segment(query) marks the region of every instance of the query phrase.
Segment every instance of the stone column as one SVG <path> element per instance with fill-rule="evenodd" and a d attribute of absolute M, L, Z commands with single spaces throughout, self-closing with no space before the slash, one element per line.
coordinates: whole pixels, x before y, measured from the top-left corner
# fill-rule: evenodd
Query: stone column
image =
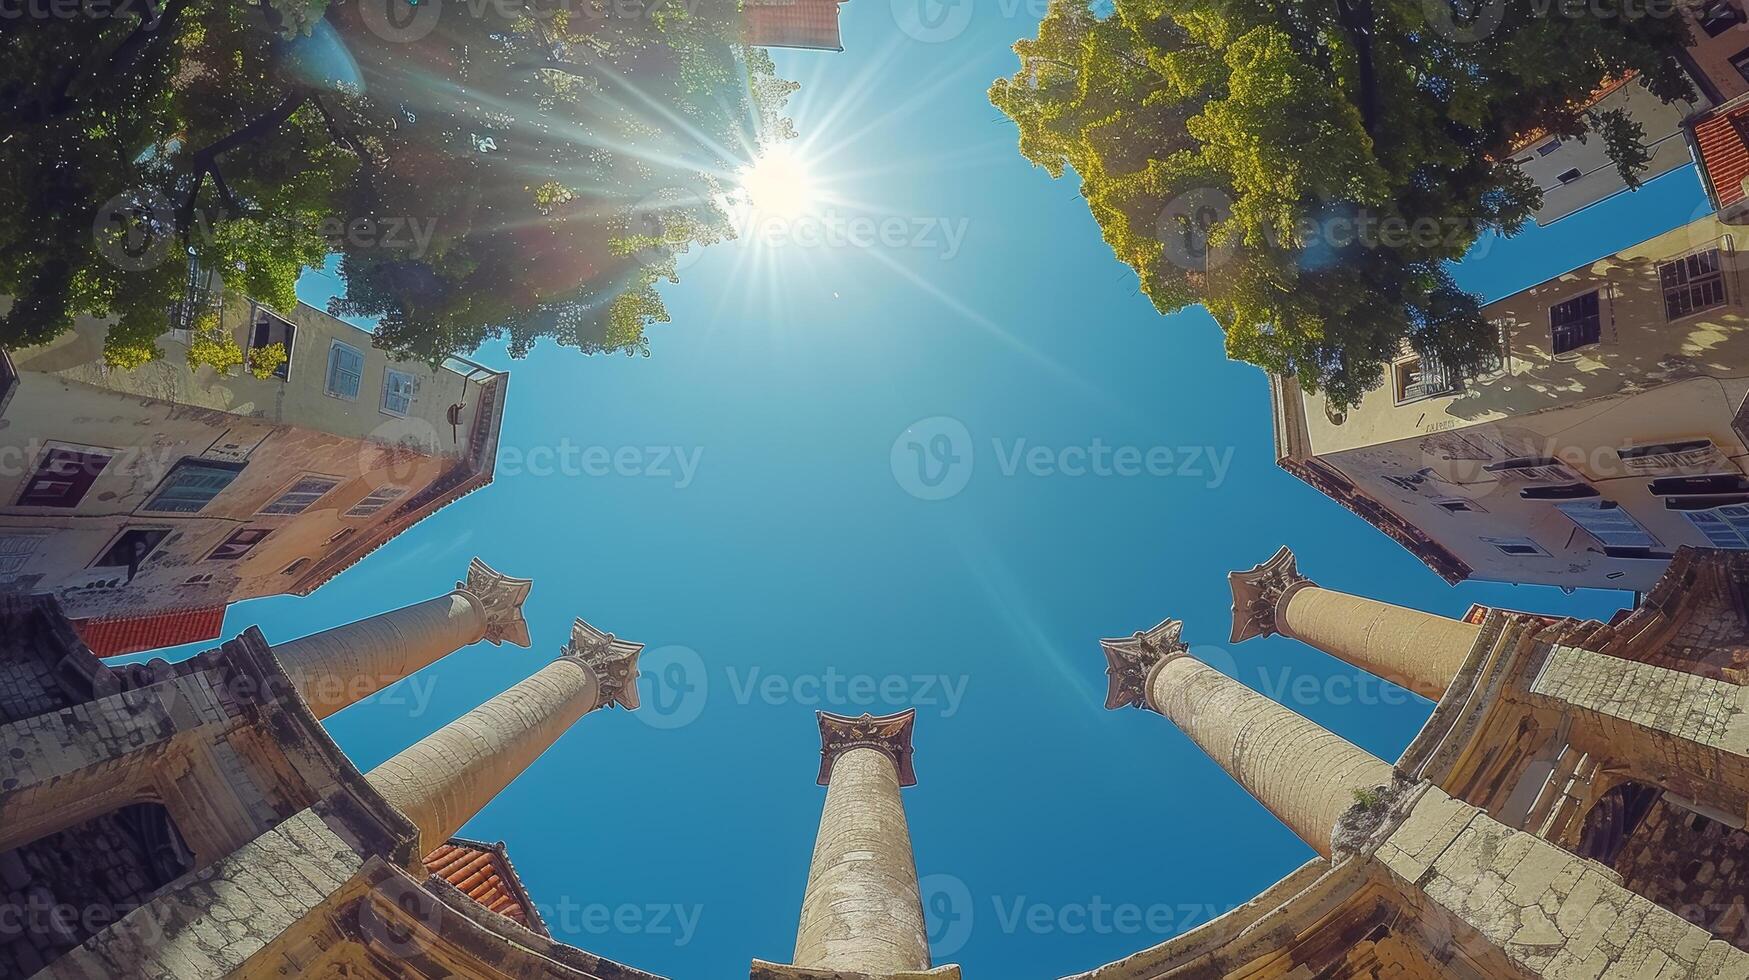
<path fill-rule="evenodd" d="M 1393 766 L 1187 655 L 1178 621 L 1167 620 L 1146 633 L 1102 642 L 1108 662 L 1108 709 L 1130 705 L 1154 710 L 1169 718 L 1249 792 L 1318 853 L 1329 858 L 1332 852 L 1332 836 L 1342 815 L 1356 802 L 1355 792 L 1391 784 Z"/>
<path fill-rule="evenodd" d="M 795 967 L 878 977 L 929 970 L 930 955 L 916 869 L 899 788 L 916 783 L 911 761 L 914 709 L 893 715 L 850 717 L 818 712 L 822 744 L 819 782 L 828 788 L 803 902 L 793 962 Z"/>
<path fill-rule="evenodd" d="M 317 718 L 324 718 L 466 646 L 484 640 L 499 645 L 507 641 L 524 648 L 531 644 L 521 608 L 531 589 L 532 581 L 504 576 L 474 558 L 463 581 L 449 594 L 274 646 L 274 652 L 291 681 Z"/>
<path fill-rule="evenodd" d="M 419 828 L 422 854 L 449 839 L 581 717 L 600 707 L 618 704 L 631 710 L 638 706 L 636 661 L 643 645 L 619 640 L 577 619 L 561 657 L 518 684 L 381 764 L 365 777 L 375 789 Z"/>
<path fill-rule="evenodd" d="M 1481 633 L 1480 626 L 1415 610 L 1319 588 L 1298 572 L 1294 554 L 1284 546 L 1268 561 L 1245 572 L 1233 572 L 1228 576 L 1234 597 L 1232 643 L 1279 633 L 1306 643 L 1349 664 L 1437 702 L 1462 667 Z"/>

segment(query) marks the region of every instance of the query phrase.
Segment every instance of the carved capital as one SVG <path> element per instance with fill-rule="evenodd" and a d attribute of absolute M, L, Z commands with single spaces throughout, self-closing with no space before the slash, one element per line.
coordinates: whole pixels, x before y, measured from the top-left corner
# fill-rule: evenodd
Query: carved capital
<path fill-rule="evenodd" d="M 599 706 L 606 707 L 617 705 L 630 710 L 639 707 L 637 660 L 644 645 L 618 639 L 613 634 L 600 631 L 578 618 L 573 622 L 571 639 L 563 649 L 563 656 L 581 662 L 596 675 L 600 688 Z"/>
<path fill-rule="evenodd" d="M 484 639 L 497 646 L 507 641 L 522 648 L 532 646 L 522 607 L 532 589 L 532 580 L 510 577 L 497 572 L 475 556 L 470 563 L 465 581 L 457 583 L 456 590 L 468 593 L 477 600 L 484 611 L 486 622 Z"/>
<path fill-rule="evenodd" d="M 1180 638 L 1183 626 L 1182 621 L 1167 619 L 1146 632 L 1138 632 L 1127 638 L 1103 639 L 1101 645 L 1107 660 L 1108 695 L 1106 709 L 1116 709 L 1128 706 L 1150 709 L 1147 688 L 1152 673 L 1162 664 L 1185 654 L 1187 648 Z"/>
<path fill-rule="evenodd" d="M 1237 643 L 1254 637 L 1274 635 L 1280 631 L 1277 621 L 1277 613 L 1283 599 L 1297 588 L 1313 584 L 1298 572 L 1295 555 L 1285 545 L 1267 561 L 1247 571 L 1234 571 L 1228 575 L 1233 597 L 1233 625 L 1230 642 Z"/>
<path fill-rule="evenodd" d="M 901 786 L 912 786 L 916 781 L 912 761 L 912 736 L 916 709 L 908 709 L 896 714 L 877 717 L 867 713 L 859 717 L 838 715 L 822 711 L 817 712 L 822 744 L 821 753 L 822 758 L 818 781 L 819 785 L 828 785 L 835 758 L 852 748 L 867 747 L 877 749 L 892 759 L 897 769 Z"/>

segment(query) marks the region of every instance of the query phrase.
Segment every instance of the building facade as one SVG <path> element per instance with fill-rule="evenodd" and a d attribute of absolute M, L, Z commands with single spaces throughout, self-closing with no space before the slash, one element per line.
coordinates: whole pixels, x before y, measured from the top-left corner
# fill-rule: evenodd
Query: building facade
<path fill-rule="evenodd" d="M 840 5 L 846 0 L 748 0 L 742 5 L 743 39 L 747 45 L 770 48 L 793 48 L 842 52 L 843 48 L 840 26 Z"/>
<path fill-rule="evenodd" d="M 110 370 L 102 357 L 105 324 L 87 319 L 46 345 L 0 355 L 0 591 L 54 595 L 96 653 L 110 655 L 216 638 L 228 603 L 261 596 L 309 593 L 408 527 L 491 480 L 509 376 L 458 361 L 441 368 L 392 360 L 372 346 L 370 334 L 306 305 L 284 315 L 227 292 L 216 298 L 217 330 L 247 354 L 280 344 L 290 357 L 266 379 L 238 366 L 222 373 L 187 360 L 191 331 L 174 329 L 159 341 L 164 357 L 133 370 Z"/>
<path fill-rule="evenodd" d="M 652 975 L 553 940 L 509 864 L 506 848 L 455 838 L 461 826 L 586 713 L 608 706 L 636 707 L 636 659 L 641 648 L 577 621 L 561 658 L 368 772 L 358 772 L 325 733 L 319 719 L 478 639 L 527 639 L 520 609 L 531 585 L 474 562 L 464 583 L 445 596 L 290 643 L 272 645 L 254 628 L 208 653 L 175 663 L 109 667 L 87 650 L 50 596 L 0 596 L 0 825 L 0 877 L 9 915 L 0 943 L 0 977 L 532 977 L 566 980 L 654 980 Z"/>
<path fill-rule="evenodd" d="M 1742 684 L 1749 629 L 1742 602 L 1749 555 L 1684 549 L 1646 602 L 1609 625 L 1487 609 L 1477 622 L 1453 620 L 1321 588 L 1303 577 L 1285 548 L 1267 563 L 1232 575 L 1234 641 L 1278 632 L 1436 701 L 1431 719 L 1398 761 L 1388 763 L 1187 655 L 1177 620 L 1105 644 L 1111 708 L 1135 706 L 1163 714 L 1318 854 L 1249 903 L 1199 928 L 1079 976 L 1075 980 L 1164 980 L 1168 978 L 1591 978 L 1749 978 L 1749 832 L 1749 689 Z"/>
<path fill-rule="evenodd" d="M 1526 134 L 1513 144 L 1510 158 L 1542 191 L 1542 203 L 1533 216 L 1537 224 L 1545 226 L 1630 189 L 1608 154 L 1603 138 L 1592 126 L 1580 136 L 1564 137 L 1543 133 Z M 1695 102 L 1665 103 L 1652 94 L 1639 79 L 1631 76 L 1604 83 L 1586 108 L 1594 112 L 1623 112 L 1642 128 L 1650 160 L 1636 178 L 1646 182 L 1685 167 L 1693 162 L 1683 121 L 1714 104 L 1705 94 L 1706 86 L 1698 86 L 1701 93 Z"/>
<path fill-rule="evenodd" d="M 1271 381 L 1280 464 L 1390 534 L 1444 577 L 1645 591 L 1653 585 L 1680 546 L 1749 549 L 1749 495 L 1744 400 L 1749 391 L 1749 334 L 1744 331 L 1742 228 L 1709 216 L 1485 306 L 1484 313 L 1501 331 L 1501 352 L 1494 371 L 1459 382 L 1407 351 L 1390 366 L 1386 384 L 1345 413 L 1332 413 L 1320 396 L 1304 393 L 1289 378 Z"/>

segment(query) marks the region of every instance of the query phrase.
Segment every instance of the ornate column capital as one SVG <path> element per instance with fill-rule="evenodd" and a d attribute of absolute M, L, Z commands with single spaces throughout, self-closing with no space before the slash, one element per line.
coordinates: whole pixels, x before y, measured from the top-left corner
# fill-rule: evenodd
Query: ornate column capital
<path fill-rule="evenodd" d="M 579 661 L 596 675 L 600 688 L 599 706 L 606 707 L 617 705 L 630 710 L 639 707 L 637 659 L 645 645 L 617 639 L 613 634 L 600 631 L 580 619 L 573 622 L 571 638 L 562 651 L 562 657 Z"/>
<path fill-rule="evenodd" d="M 1131 637 L 1100 640 L 1107 660 L 1108 693 L 1105 706 L 1108 710 L 1129 706 L 1148 709 L 1154 707 L 1148 703 L 1148 680 L 1159 666 L 1186 653 L 1187 648 L 1180 638 L 1183 626 L 1182 621 L 1167 619 L 1149 630 L 1135 633 Z"/>
<path fill-rule="evenodd" d="M 1247 571 L 1234 571 L 1228 575 L 1233 597 L 1233 625 L 1230 642 L 1237 643 L 1255 637 L 1273 635 L 1280 632 L 1277 617 L 1283 599 L 1299 588 L 1314 585 L 1298 572 L 1296 556 L 1284 545 L 1267 561 Z"/>
<path fill-rule="evenodd" d="M 822 743 L 818 785 L 828 785 L 836 757 L 853 747 L 868 747 L 876 749 L 890 757 L 897 768 L 900 786 L 911 786 L 916 782 L 912 761 L 912 738 L 916 709 L 908 709 L 898 713 L 879 717 L 866 713 L 858 717 L 833 714 L 825 711 L 817 711 Z"/>
<path fill-rule="evenodd" d="M 475 556 L 470 563 L 465 581 L 457 583 L 456 590 L 467 594 L 477 600 L 485 617 L 485 632 L 482 638 L 497 646 L 507 642 L 525 648 L 532 645 L 522 607 L 532 588 L 532 580 L 510 577 L 496 571 Z"/>

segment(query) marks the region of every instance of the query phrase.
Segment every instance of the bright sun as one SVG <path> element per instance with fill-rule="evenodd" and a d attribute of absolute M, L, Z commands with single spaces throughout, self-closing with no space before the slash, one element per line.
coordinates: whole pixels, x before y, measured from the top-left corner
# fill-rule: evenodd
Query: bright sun
<path fill-rule="evenodd" d="M 779 217 L 794 217 L 809 211 L 815 203 L 816 191 L 806 166 L 792 148 L 784 145 L 776 145 L 763 150 L 752 163 L 741 171 L 740 183 L 752 207 L 761 214 Z"/>

